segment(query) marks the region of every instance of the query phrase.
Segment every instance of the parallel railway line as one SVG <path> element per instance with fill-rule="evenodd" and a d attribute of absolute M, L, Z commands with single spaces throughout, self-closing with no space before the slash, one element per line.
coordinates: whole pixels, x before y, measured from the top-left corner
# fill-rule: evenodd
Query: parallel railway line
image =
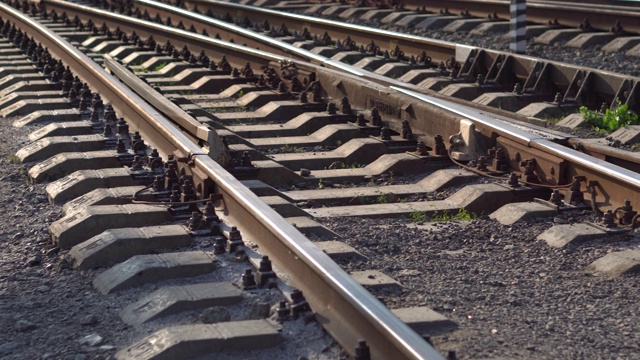
<path fill-rule="evenodd" d="M 579 3 L 560 1 L 542 1 L 527 1 L 527 20 L 536 24 L 552 24 L 569 27 L 576 27 L 585 26 L 585 18 L 590 25 L 590 30 L 609 31 L 617 24 L 622 26 L 625 31 L 636 33 L 640 30 L 637 26 L 638 12 L 637 2 L 629 1 L 588 1 Z M 436 1 L 405 0 L 396 2 L 396 4 L 383 0 L 379 1 L 373 0 L 360 5 L 363 7 L 378 8 L 393 10 L 413 11 L 424 13 L 459 15 L 481 18 L 489 16 L 495 21 L 510 19 L 510 2 L 497 0 L 455 0 L 444 3 Z M 240 3 L 251 5 L 254 1 L 241 1 Z M 353 1 L 352 4 L 358 4 L 358 1 Z M 276 7 L 278 2 L 272 2 Z M 286 4 L 283 8 L 287 8 Z"/>
<path fill-rule="evenodd" d="M 23 161 L 46 160 L 28 171 L 32 181 L 53 180 L 48 187 L 51 203 L 67 202 L 66 217 L 51 225 L 52 238 L 62 248 L 72 248 L 70 254 L 77 266 L 84 250 L 95 246 L 100 231 L 111 229 L 105 222 L 79 236 L 85 225 L 76 222 L 79 213 L 98 217 L 109 203 L 149 212 L 157 201 L 173 210 L 157 224 L 189 221 L 192 238 L 214 240 L 233 254 L 238 242 L 236 226 L 245 242 L 257 247 L 244 250 L 254 266 L 263 272 L 259 254 L 268 255 L 281 277 L 301 289 L 317 320 L 351 356 L 366 358 L 441 358 L 440 354 L 364 289 L 376 285 L 352 278 L 337 265 L 310 240 L 335 240 L 341 237 L 316 223 L 311 218 L 411 216 L 434 217 L 440 212 L 494 213 L 538 197 L 548 199 L 552 189 L 560 189 L 564 203 L 555 192 L 550 203 L 530 206 L 547 208 L 545 214 L 588 209 L 608 211 L 595 227 L 601 237 L 617 236 L 634 228 L 637 220 L 629 206 L 639 204 L 637 162 L 635 156 L 591 145 L 587 141 L 509 119 L 509 112 L 487 108 L 475 109 L 462 100 L 449 101 L 445 96 L 303 51 L 234 29 L 145 0 L 135 2 L 153 17 L 152 8 L 188 28 L 222 35 L 220 39 L 58 0 L 42 0 L 46 13 L 27 3 L 14 3 L 56 30 L 61 36 L 40 29 L 37 22 L 0 3 L 5 37 L 32 55 L 41 43 L 53 58 L 39 54 L 40 67 L 54 89 L 61 89 L 72 106 L 92 109 L 74 113 L 102 136 L 108 153 L 126 166 L 111 173 L 137 188 L 119 188 L 100 200 L 75 189 L 89 173 L 73 162 L 64 147 L 56 148 L 56 138 L 46 136 L 17 153 Z M 160 332 L 117 354 L 120 358 L 169 354 L 175 343 L 151 350 L 150 344 L 163 337 Z M 618 84 L 617 91 L 602 96 L 613 97 L 638 80 L 589 71 L 589 79 L 606 79 Z M 117 291 L 119 284 L 109 284 L 108 278 L 128 265 L 116 265 L 97 277 L 94 285 L 102 292 Z M 473 160 L 471 171 L 437 170 L 451 166 L 450 157 L 460 164 Z M 288 284 L 279 283 L 293 313 L 298 303 Z M 587 155 L 565 146 L 574 143 L 621 166 Z M 2 107 L 3 114 L 20 114 L 20 106 Z M 96 106 L 96 92 L 113 110 Z M 71 38 L 87 55 L 75 49 L 59 36 Z M 501 54 L 487 50 L 471 50 L 497 59 Z M 501 179 L 482 183 L 478 173 Z M 217 213 L 223 221 L 212 226 L 208 219 Z M 99 59 L 113 76 L 94 63 L 88 57 Z M 574 83 L 583 69 L 571 68 Z M 93 141 L 74 133 L 76 143 Z M 27 124 L 38 116 L 25 116 L 19 123 Z M 620 273 L 633 273 L 638 266 L 633 264 Z M 72 209 L 83 204 L 91 205 L 75 214 Z M 129 128 L 114 116 L 123 113 Z M 633 94 L 624 101 L 635 106 Z M 198 203 L 207 203 L 207 208 L 193 207 Z M 49 152 L 43 157 L 39 146 Z"/>

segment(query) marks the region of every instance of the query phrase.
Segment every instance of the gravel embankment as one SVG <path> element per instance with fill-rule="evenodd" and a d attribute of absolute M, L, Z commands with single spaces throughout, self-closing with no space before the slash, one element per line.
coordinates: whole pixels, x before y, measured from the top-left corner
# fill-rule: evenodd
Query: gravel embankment
<path fill-rule="evenodd" d="M 116 352 L 166 326 L 197 323 L 202 322 L 201 309 L 163 318 L 138 327 L 132 327 L 124 323 L 118 315 L 123 308 L 165 285 L 225 281 L 239 282 L 240 276 L 248 264 L 235 261 L 232 255 L 224 255 L 217 258 L 217 269 L 214 273 L 184 280 L 172 280 L 101 296 L 93 287 L 92 280 L 106 268 L 83 271 L 70 269 L 64 255 L 69 251 L 60 251 L 50 243 L 48 227 L 51 223 L 60 218 L 60 207 L 48 204 L 44 184 L 31 185 L 26 182 L 27 165 L 18 164 L 13 154 L 28 142 L 27 136 L 34 128 L 15 128 L 10 125 L 16 119 L 0 119 L 0 132 L 3 136 L 0 148 L 0 326 L 0 359 L 36 359 L 93 360 L 113 359 Z M 345 353 L 322 329 L 318 323 L 306 316 L 294 321 L 282 323 L 283 344 L 270 349 L 238 352 L 224 352 L 206 357 L 220 359 L 295 359 L 302 356 L 311 359 L 345 359 Z M 279 290 L 246 291 L 240 304 L 226 307 L 232 321 L 264 318 L 270 307 L 283 299 Z M 194 245 L 191 250 L 212 251 L 211 242 L 204 241 Z"/>
<path fill-rule="evenodd" d="M 640 246 L 640 236 L 620 236 L 559 250 L 548 247 L 544 241 L 537 241 L 536 236 L 552 225 L 553 219 L 542 219 L 537 222 L 522 222 L 507 227 L 484 217 L 475 221 L 463 223 L 427 223 L 418 225 L 405 219 L 338 219 L 327 222 L 328 227 L 344 236 L 347 243 L 370 258 L 370 262 L 341 263 L 348 271 L 377 269 L 400 281 L 406 287 L 402 294 L 382 293 L 377 294 L 389 307 L 428 306 L 448 317 L 460 326 L 455 332 L 432 337 L 432 341 L 442 353 L 454 348 L 461 359 L 509 358 L 532 359 L 640 359 L 640 322 L 638 317 L 640 285 L 636 276 L 611 279 L 590 275 L 584 271 L 585 266 L 608 252 L 623 248 Z M 591 215 L 576 215 L 566 214 L 555 221 L 574 222 Z"/>

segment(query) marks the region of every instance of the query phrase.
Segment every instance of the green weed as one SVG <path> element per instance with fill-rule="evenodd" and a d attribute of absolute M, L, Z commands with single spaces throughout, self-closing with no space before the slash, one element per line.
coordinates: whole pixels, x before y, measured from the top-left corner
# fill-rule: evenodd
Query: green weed
<path fill-rule="evenodd" d="M 293 145 L 285 144 L 284 148 L 283 148 L 285 152 L 293 153 L 297 153 L 304 152 L 304 149 L 302 149 L 298 147 Z"/>
<path fill-rule="evenodd" d="M 427 217 L 426 213 L 419 211 L 415 211 L 409 214 L 409 219 L 413 222 L 425 222 L 427 221 Z"/>
<path fill-rule="evenodd" d="M 467 210 L 467 209 L 462 208 L 456 213 L 450 213 L 447 211 L 445 211 L 440 214 L 436 212 L 430 217 L 424 212 L 419 211 L 415 211 L 409 214 L 409 219 L 413 222 L 433 222 L 456 221 L 469 221 L 477 219 L 477 215 Z"/>
<path fill-rule="evenodd" d="M 607 109 L 604 115 L 596 111 L 590 110 L 586 106 L 581 106 L 579 110 L 587 122 L 592 126 L 594 130 L 601 132 L 607 132 L 614 131 L 626 125 L 634 125 L 638 123 L 638 116 L 634 111 L 630 110 L 626 104 L 621 104 L 620 100 L 616 98 L 616 104 L 614 109 Z"/>
<path fill-rule="evenodd" d="M 19 164 L 20 162 L 20 160 L 18 156 L 14 154 L 10 154 L 8 157 L 10 163 L 15 164 Z"/>
<path fill-rule="evenodd" d="M 153 71 L 156 72 L 160 71 L 169 64 L 166 62 L 164 62 L 154 67 Z"/>
<path fill-rule="evenodd" d="M 445 211 L 441 214 L 435 213 L 430 219 L 431 222 L 452 221 L 456 220 L 461 221 L 466 221 L 475 220 L 477 217 L 477 215 L 467 210 L 468 209 L 461 208 L 456 214 Z"/>

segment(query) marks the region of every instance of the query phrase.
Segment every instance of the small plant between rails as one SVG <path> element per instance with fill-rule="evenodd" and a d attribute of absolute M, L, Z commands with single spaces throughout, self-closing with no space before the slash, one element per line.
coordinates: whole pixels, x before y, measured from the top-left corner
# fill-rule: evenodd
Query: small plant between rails
<path fill-rule="evenodd" d="M 477 219 L 478 215 L 462 207 L 457 213 L 451 213 L 445 210 L 445 211 L 441 213 L 435 212 L 432 216 L 428 216 L 425 212 L 418 211 L 412 212 L 409 216 L 409 220 L 416 223 L 425 222 L 434 222 L 457 221 L 471 221 Z"/>
<path fill-rule="evenodd" d="M 613 109 L 606 109 L 605 114 L 592 110 L 582 105 L 579 110 L 587 122 L 591 125 L 593 129 L 599 132 L 609 132 L 617 130 L 625 126 L 638 124 L 638 114 L 628 108 L 628 104 L 621 104 L 620 100 L 616 98 L 616 104 Z"/>

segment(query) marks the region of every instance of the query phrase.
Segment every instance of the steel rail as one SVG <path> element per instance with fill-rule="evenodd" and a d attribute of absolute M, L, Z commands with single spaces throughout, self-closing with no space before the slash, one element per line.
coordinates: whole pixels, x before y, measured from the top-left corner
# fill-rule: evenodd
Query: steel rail
<path fill-rule="evenodd" d="M 197 28 L 204 26 L 212 30 L 223 30 L 231 37 L 235 35 L 243 35 L 242 40 L 251 43 L 259 42 L 261 46 L 281 52 L 283 48 L 310 62 L 322 64 L 328 68 L 335 69 L 384 85 L 402 87 L 438 98 L 447 99 L 456 103 L 469 105 L 469 101 L 449 97 L 430 90 L 423 89 L 416 85 L 403 82 L 362 69 L 316 54 L 304 49 L 295 47 L 289 44 L 226 22 L 170 5 L 151 0 L 133 0 L 140 11 L 157 11 L 166 17 L 170 17 L 176 21 L 181 21 L 188 26 L 193 25 Z M 510 121 L 516 120 L 526 123 L 528 119 L 524 116 L 481 104 L 473 104 L 475 108 L 504 117 L 508 117 Z M 469 46 L 457 44 L 457 54 L 468 53 L 475 48 Z M 564 69 L 560 65 L 558 69 Z M 532 65 L 528 64 L 525 68 Z"/>
<path fill-rule="evenodd" d="M 469 106 L 468 102 L 450 98 L 430 91 L 425 95 L 425 90 L 415 85 L 384 77 L 359 68 L 359 72 L 355 71 L 350 73 L 358 78 L 378 83 L 394 92 L 407 94 L 420 93 L 422 99 L 437 107 L 453 113 L 463 118 L 468 118 L 484 127 L 483 132 L 485 136 L 494 137 L 494 134 L 513 140 L 530 148 L 537 148 L 543 151 L 551 150 L 551 154 L 569 160 L 576 159 L 580 165 L 579 170 L 572 167 L 567 174 L 557 174 L 568 180 L 579 172 L 587 173 L 592 177 L 605 171 L 609 177 L 620 183 L 633 193 L 637 193 L 638 185 L 634 178 L 635 174 L 621 167 L 604 169 L 608 166 L 599 162 L 597 158 L 583 154 L 576 157 L 572 155 L 562 155 L 563 150 L 571 151 L 573 150 L 559 145 L 555 146 L 537 144 L 537 140 L 548 140 L 548 135 L 541 136 L 539 132 L 535 133 L 528 129 L 524 131 L 520 125 L 515 125 L 512 119 L 514 115 L 486 107 Z M 601 192 L 603 196 L 602 203 L 614 206 L 623 204 L 627 197 L 633 198 L 633 203 L 640 203 L 640 196 L 629 196 L 618 193 L 611 193 L 604 188 Z M 42 0 L 47 4 L 55 4 L 65 10 L 82 8 L 84 16 L 91 16 L 93 9 L 55 0 Z M 191 32 L 178 30 L 161 25 L 153 24 L 158 34 L 162 31 L 172 32 L 177 31 L 185 37 L 200 36 Z M 118 23 L 124 24 L 129 17 L 108 13 L 103 16 L 119 18 Z M 279 61 L 293 61 L 300 69 L 310 65 L 294 60 L 278 57 Z M 149 23 L 141 20 L 131 19 L 137 23 Z M 247 50 L 254 51 L 245 47 L 240 47 L 239 51 Z M 611 183 L 604 178 L 601 178 L 601 183 Z M 140 28 L 136 27 L 139 34 L 145 31 Z M 560 70 L 564 64 L 558 64 Z M 345 64 L 346 69 L 351 67 Z M 149 0 L 144 1 L 151 4 Z"/>
<path fill-rule="evenodd" d="M 242 41 L 245 45 L 285 56 L 289 56 L 295 59 L 306 61 L 317 64 L 322 64 L 329 67 L 338 69 L 361 77 L 364 73 L 359 69 L 314 53 L 309 51 L 255 32 L 236 25 L 170 5 L 154 1 L 141 0 L 135 2 L 139 7 L 141 11 L 146 9 L 153 10 L 159 14 L 164 18 L 171 17 L 175 20 L 180 21 L 187 27 L 193 25 L 205 30 L 209 33 L 215 32 L 219 34 L 224 38 L 225 36 L 231 39 L 238 35 L 242 36 Z"/>
<path fill-rule="evenodd" d="M 187 0 L 186 5 L 194 5 L 189 10 L 194 10 L 197 5 L 200 9 L 216 6 L 216 14 L 223 15 L 222 11 L 228 12 L 235 18 L 243 19 L 247 17 L 253 21 L 262 21 L 267 20 L 270 24 L 278 26 L 286 19 L 288 28 L 301 32 L 305 27 L 311 32 L 326 32 L 333 38 L 345 39 L 347 35 L 358 44 L 369 44 L 372 40 L 382 49 L 393 50 L 397 44 L 406 54 L 414 54 L 418 55 L 424 51 L 436 61 L 445 61 L 456 56 L 459 45 L 449 42 L 425 38 L 408 34 L 402 34 L 389 31 L 313 17 L 239 4 L 220 1 Z"/>
<path fill-rule="evenodd" d="M 321 324 L 352 355 L 359 339 L 367 339 L 373 358 L 384 359 L 445 359 L 441 355 L 353 279 L 322 251 L 236 179 L 182 134 L 166 119 L 134 93 L 116 80 L 104 70 L 67 42 L 32 19 L 5 4 L 0 4 L 0 16 L 10 21 L 48 48 L 52 55 L 63 59 L 78 76 L 111 103 L 118 112 L 125 114 L 149 143 L 167 153 L 181 153 L 189 156 L 194 167 L 213 180 L 217 193 L 221 194 L 225 214 L 237 225 L 247 238 L 259 245 L 262 251 L 273 259 L 279 268 L 289 276 L 294 285 L 302 290 Z"/>
<path fill-rule="evenodd" d="M 191 32 L 130 17 L 60 0 L 39 0 L 48 10 L 58 10 L 72 17 L 76 15 L 85 20 L 91 19 L 94 21 L 98 18 L 114 28 L 118 26 L 121 30 L 136 31 L 137 35 L 146 36 L 153 35 L 154 39 L 176 43 L 187 44 L 192 51 L 203 50 L 210 55 L 213 51 L 217 53 L 231 55 L 228 60 L 237 67 L 243 67 L 247 60 L 237 60 L 247 58 L 255 65 L 267 65 L 270 61 L 279 62 L 294 62 L 298 68 L 303 68 L 314 61 L 306 60 L 298 60 L 278 55 L 233 43 L 226 42 Z M 337 70 L 360 78 L 376 82 L 385 86 L 394 86 L 403 87 L 418 92 L 425 92 L 436 98 L 448 99 L 461 104 L 468 104 L 466 100 L 456 99 L 428 90 L 423 89 L 414 84 L 406 83 L 324 57 L 316 55 L 315 59 L 324 67 Z M 488 106 L 477 104 L 474 106 L 488 113 L 493 113 L 503 117 L 515 118 L 521 121 L 526 121 L 526 117 Z M 269 38 L 269 43 L 265 44 L 270 48 L 284 46 L 284 42 Z M 174 19 L 189 19 L 180 17 L 186 12 L 182 11 L 173 13 Z M 298 55 L 304 57 L 309 51 L 299 48 Z M 167 5 L 161 5 L 164 9 L 178 10 L 179 8 Z M 467 53 L 473 48 L 462 45 L 457 45 L 460 49 L 465 48 Z M 240 27 L 229 25 L 227 29 L 232 30 Z M 246 37 L 256 33 L 245 31 Z M 213 20 L 207 20 L 207 24 L 214 24 Z M 155 2 L 154 6 L 160 7 L 160 3 Z M 153 3 L 147 0 L 148 5 Z M 228 47 L 228 51 L 224 50 Z"/>
<path fill-rule="evenodd" d="M 257 67 L 265 65 L 270 61 L 279 62 L 290 58 L 253 48 L 220 40 L 207 36 L 142 20 L 132 17 L 112 13 L 108 11 L 87 6 L 58 0 L 42 0 L 38 2 L 48 9 L 58 9 L 66 12 L 70 16 L 77 15 L 82 20 L 87 21 L 91 19 L 96 22 L 96 17 L 101 17 L 115 28 L 117 25 L 122 31 L 129 32 L 134 31 L 142 37 L 153 36 L 157 43 L 161 44 L 169 41 L 174 44 L 188 46 L 194 52 L 202 50 L 210 54 L 214 53 L 228 55 L 231 59 L 242 58 L 244 63 L 231 63 L 237 67 L 242 67 L 248 62 Z"/>
<path fill-rule="evenodd" d="M 578 28 L 586 17 L 594 30 L 608 31 L 618 20 L 626 31 L 635 32 L 640 32 L 640 13 L 636 7 L 612 5 L 586 4 L 567 2 L 543 1 L 527 1 L 527 21 L 543 24 L 557 20 L 559 25 Z M 408 0 L 406 4 L 415 8 L 425 6 L 427 10 L 438 11 L 447 7 L 450 12 L 457 13 L 468 10 L 471 15 L 479 17 L 485 17 L 490 14 L 497 14 L 498 18 L 505 20 L 510 19 L 509 1 L 491 0 L 450 0 L 445 2 L 430 0 L 419 1 L 415 0 Z"/>
<path fill-rule="evenodd" d="M 178 148 L 188 149 L 188 152 L 194 155 L 200 155 L 205 154 L 200 148 L 193 146 L 191 139 L 182 133 L 173 131 L 170 122 L 157 111 L 143 101 L 129 89 L 118 82 L 114 82 L 113 77 L 87 56 L 78 50 L 61 37 L 47 29 L 39 23 L 6 4 L 0 2 L 0 16 L 13 22 L 16 27 L 36 38 L 53 56 L 63 60 L 74 72 L 78 77 L 103 97 L 109 99 L 113 107 L 121 114 L 127 114 L 132 124 L 131 129 L 139 132 L 146 139 L 153 140 L 152 145 L 163 155 L 171 154 Z"/>
<path fill-rule="evenodd" d="M 605 161 L 553 142 L 544 137 L 532 135 L 518 130 L 507 124 L 496 125 L 495 120 L 485 117 L 478 113 L 474 114 L 456 104 L 436 99 L 402 88 L 392 87 L 392 89 L 424 102 L 436 105 L 470 119 L 477 123 L 486 125 L 490 127 L 499 127 L 514 137 L 527 142 L 528 146 L 559 157 L 567 161 L 569 177 L 576 176 L 585 176 L 588 180 L 597 182 L 597 187 L 600 192 L 603 202 L 615 205 L 622 205 L 625 199 L 629 199 L 635 204 L 640 203 L 640 174 Z"/>
<path fill-rule="evenodd" d="M 168 41 L 176 44 L 188 46 L 192 52 L 203 51 L 210 54 L 214 53 L 228 55 L 229 62 L 236 67 L 242 67 L 248 62 L 257 68 L 266 65 L 270 62 L 278 62 L 289 61 L 297 59 L 306 62 L 314 62 L 359 76 L 363 76 L 364 71 L 355 67 L 314 54 L 310 52 L 264 36 L 260 41 L 267 41 L 271 43 L 261 42 L 261 46 L 270 45 L 269 49 L 282 54 L 294 55 L 293 57 L 277 54 L 247 46 L 220 40 L 207 36 L 147 21 L 141 20 L 136 18 L 61 0 L 39 0 L 40 4 L 44 5 L 47 9 L 64 11 L 71 16 L 77 15 L 85 21 L 99 17 L 113 27 L 118 27 L 124 31 L 134 31 L 139 35 L 143 37 L 153 36 L 157 43 L 162 43 Z M 255 34 L 240 27 L 231 26 L 227 28 L 245 34 L 244 40 L 252 40 Z M 384 76 L 374 75 L 380 79 Z M 279 47 L 272 44 L 279 43 Z M 236 60 L 241 58 L 243 62 Z"/>
<path fill-rule="evenodd" d="M 95 9 L 85 6 L 57 0 L 40 0 L 48 8 L 67 12 L 70 16 L 77 15 L 83 19 L 99 16 L 114 27 L 118 26 L 122 29 L 134 30 L 140 35 L 153 35 L 156 40 L 182 41 L 195 51 L 203 50 L 209 54 L 212 50 L 225 54 L 240 56 L 241 59 L 247 58 L 251 63 L 262 66 L 269 61 L 283 61 L 288 58 L 232 43 L 226 43 L 215 39 L 190 32 L 126 16 Z M 259 42 L 268 49 L 295 54 L 297 58 L 305 62 L 319 63 L 326 67 L 342 71 L 386 85 L 404 87 L 408 89 L 441 98 L 450 98 L 434 91 L 423 89 L 416 85 L 406 83 L 320 56 L 303 49 L 296 50 L 291 45 L 230 24 L 223 27 L 219 20 L 211 19 L 176 7 L 147 0 L 141 3 L 150 8 L 160 9 L 168 15 L 172 14 L 174 20 L 179 19 L 185 22 L 196 21 L 200 25 L 213 26 L 236 36 L 242 36 L 241 41 L 252 43 Z M 554 83 L 560 88 L 568 88 L 578 72 L 591 73 L 593 78 L 591 90 L 613 98 L 621 86 L 630 82 L 636 82 L 640 79 L 613 73 L 526 56 L 522 56 L 457 44 L 450 44 L 455 50 L 456 61 L 464 62 L 472 51 L 481 51 L 485 63 L 491 63 L 502 54 L 511 57 L 515 63 L 511 68 L 517 77 L 524 79 L 530 76 L 530 72 L 540 63 L 547 64 L 554 77 Z M 193 0 L 208 6 L 213 6 L 217 9 L 235 8 L 240 5 L 243 9 L 250 9 L 252 15 L 262 17 L 263 9 L 212 0 Z M 526 122 L 527 117 L 483 105 L 472 105 L 488 112 L 511 117 Z M 285 18 L 300 16 L 278 12 L 274 12 L 273 16 L 281 15 Z M 235 62 L 233 57 L 229 61 L 237 67 L 243 67 L 244 63 Z M 463 104 L 469 101 L 459 99 L 450 100 Z M 305 17 L 305 21 L 314 22 L 315 18 Z M 366 28 L 368 32 L 375 32 L 379 29 Z M 420 38 L 424 42 L 430 43 L 431 39 Z M 334 22 L 337 27 L 343 23 Z"/>
<path fill-rule="evenodd" d="M 305 28 L 317 33 L 326 31 L 334 38 L 339 38 L 343 39 L 347 36 L 361 44 L 368 44 L 372 39 L 383 49 L 386 45 L 390 51 L 397 45 L 407 54 L 419 55 L 424 50 L 436 61 L 445 61 L 452 58 L 461 63 L 474 60 L 470 54 L 474 53 L 487 68 L 501 56 L 514 60 L 510 70 L 522 83 L 531 76 L 532 72 L 540 71 L 536 66 L 547 65 L 553 78 L 552 83 L 563 91 L 571 86 L 578 74 L 590 74 L 594 78 L 591 84 L 590 91 L 594 91 L 612 99 L 618 95 L 618 91 L 621 86 L 630 82 L 639 82 L 640 78 L 574 65 L 528 56 L 452 43 L 411 35 L 397 33 L 370 27 L 349 24 L 342 22 L 289 13 L 217 0 L 186 0 L 185 5 L 192 10 L 197 7 L 200 11 L 210 10 L 219 15 L 227 13 L 239 19 L 247 18 L 252 21 L 260 21 L 266 19 L 272 24 L 278 24 L 285 23 L 290 30 L 295 30 L 300 32 Z M 369 71 L 366 76 L 373 79 L 382 77 Z M 420 92 L 432 92 L 423 90 L 413 87 Z M 147 5 L 152 1 L 146 1 Z M 378 39 L 384 39 L 381 43 Z"/>
<path fill-rule="evenodd" d="M 483 126 L 483 134 L 490 137 L 501 136 L 515 141 L 530 148 L 539 148 L 544 151 L 548 149 L 557 156 L 563 157 L 561 150 L 572 150 L 561 146 L 540 145 L 536 141 L 548 140 L 549 135 L 539 135 L 543 132 L 534 133 L 529 129 L 523 130 L 522 126 L 515 124 L 513 120 L 513 114 L 504 112 L 498 113 L 497 109 L 472 107 L 467 102 L 451 98 L 435 93 L 424 94 L 425 90 L 415 85 L 384 77 L 361 69 L 360 72 L 352 75 L 363 80 L 373 81 L 395 92 L 413 96 L 420 93 L 422 101 L 429 103 L 439 108 L 455 114 L 462 118 L 467 118 Z M 136 30 L 139 34 L 147 32 L 141 26 L 145 24 L 152 24 L 154 29 L 180 34 L 186 38 L 202 36 L 186 31 L 180 30 L 120 15 L 108 13 L 79 5 L 63 2 L 59 0 L 41 0 L 48 5 L 54 5 L 60 9 L 72 10 L 74 15 L 76 9 L 82 9 L 79 13 L 86 17 L 101 15 L 108 19 L 117 18 L 117 23 L 125 22 L 129 18 L 132 23 L 141 24 L 136 26 Z M 625 185 L 629 191 L 637 192 L 638 185 L 634 180 L 634 173 L 618 167 L 609 169 L 615 179 Z M 596 158 L 583 154 L 574 158 L 580 160 L 582 172 L 588 170 L 591 175 L 600 173 L 605 166 L 599 163 Z M 604 199 L 603 204 L 621 205 L 625 199 L 623 194 L 610 193 L 603 189 Z M 291 61 L 301 68 L 312 65 L 281 57 L 276 57 L 281 61 Z M 249 48 L 239 46 L 239 53 Z M 201 41 L 212 41 L 216 39 L 206 38 Z M 575 157 L 567 155 L 565 159 L 570 160 Z M 591 160 L 595 161 L 596 166 L 590 166 Z M 575 176 L 579 170 L 570 170 Z M 570 179 L 572 174 L 567 174 L 564 178 Z M 607 183 L 606 179 L 601 177 L 602 183 Z M 640 194 L 637 201 L 640 202 Z"/>
<path fill-rule="evenodd" d="M 618 20 L 626 31 L 640 33 L 640 13 L 637 2 L 633 7 L 632 2 L 612 1 L 601 2 L 591 1 L 584 3 L 561 1 L 531 1 L 527 0 L 527 21 L 540 24 L 546 24 L 550 21 L 557 21 L 560 26 L 577 27 L 581 25 L 582 21 L 586 18 L 594 30 L 608 31 Z M 497 15 L 497 20 L 510 20 L 510 1 L 500 0 L 450 0 L 446 1 L 426 0 L 401 0 L 406 9 L 420 10 L 424 9 L 431 12 L 438 13 L 445 10 L 454 15 L 463 12 L 475 17 L 484 18 L 490 15 Z M 379 1 L 371 1 L 370 4 L 379 4 Z"/>

